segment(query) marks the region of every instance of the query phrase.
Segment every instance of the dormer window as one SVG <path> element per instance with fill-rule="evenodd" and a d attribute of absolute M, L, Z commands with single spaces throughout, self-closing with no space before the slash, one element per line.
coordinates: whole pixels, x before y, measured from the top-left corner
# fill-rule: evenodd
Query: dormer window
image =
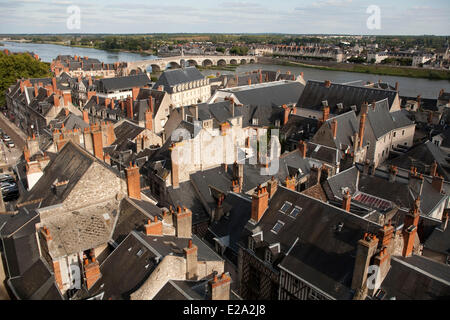
<path fill-rule="evenodd" d="M 278 127 L 280 127 L 280 120 L 276 120 L 275 122 L 275 126 Z"/>
<path fill-rule="evenodd" d="M 258 125 L 258 119 L 257 118 L 253 118 L 252 121 L 252 125 Z"/>
<path fill-rule="evenodd" d="M 280 230 L 281 230 L 285 223 L 279 220 L 277 222 L 271 230 L 273 233 L 278 234 Z"/>

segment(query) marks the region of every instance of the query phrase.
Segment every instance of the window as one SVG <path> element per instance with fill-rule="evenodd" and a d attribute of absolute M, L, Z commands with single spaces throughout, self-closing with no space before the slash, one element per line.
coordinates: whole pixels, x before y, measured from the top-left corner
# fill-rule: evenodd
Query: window
<path fill-rule="evenodd" d="M 142 250 L 141 248 L 137 253 L 136 255 L 139 257 L 141 257 L 144 252 L 143 248 Z"/>
<path fill-rule="evenodd" d="M 270 249 L 267 249 L 265 253 L 265 261 L 269 263 L 272 263 L 272 257 L 273 259 L 272 253 Z"/>
<path fill-rule="evenodd" d="M 280 221 L 278 221 L 274 226 L 271 231 L 276 234 L 278 234 L 278 233 L 284 225 L 284 222 Z"/>
<path fill-rule="evenodd" d="M 258 125 L 258 119 L 257 118 L 253 118 L 252 121 L 252 125 Z"/>
<path fill-rule="evenodd" d="M 291 217 L 296 218 L 300 212 L 301 212 L 302 208 L 296 206 L 292 211 L 290 214 Z"/>
<path fill-rule="evenodd" d="M 251 237 L 249 237 L 248 242 L 248 248 L 253 251 L 255 250 L 255 240 Z"/>
<path fill-rule="evenodd" d="M 405 130 L 402 131 L 402 136 L 404 136 L 405 132 Z"/>
<path fill-rule="evenodd" d="M 396 132 L 394 132 L 393 135 L 394 139 L 396 136 Z"/>
<path fill-rule="evenodd" d="M 288 202 L 285 202 L 281 208 L 280 211 L 285 214 L 287 213 L 290 208 L 291 208 L 292 204 Z"/>

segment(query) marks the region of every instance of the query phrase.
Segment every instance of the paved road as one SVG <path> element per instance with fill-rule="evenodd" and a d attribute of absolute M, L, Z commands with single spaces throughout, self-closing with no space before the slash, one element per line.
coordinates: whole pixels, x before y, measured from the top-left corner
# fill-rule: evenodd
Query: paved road
<path fill-rule="evenodd" d="M 11 137 L 16 146 L 15 148 L 21 151 L 22 151 L 25 145 L 26 137 L 26 135 L 16 126 L 8 120 L 6 118 L 3 114 L 0 113 L 0 127 L 5 133 Z"/>

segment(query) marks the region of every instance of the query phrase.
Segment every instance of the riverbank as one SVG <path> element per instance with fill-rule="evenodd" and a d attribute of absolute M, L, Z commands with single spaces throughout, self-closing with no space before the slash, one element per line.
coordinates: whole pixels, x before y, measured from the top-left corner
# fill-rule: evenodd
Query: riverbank
<path fill-rule="evenodd" d="M 210 66 L 206 67 L 200 66 L 196 66 L 198 70 L 202 71 L 209 70 L 226 71 L 236 71 L 236 69 L 240 66 L 238 65 L 227 65 L 225 66 Z"/>
<path fill-rule="evenodd" d="M 432 80 L 446 80 L 450 81 L 450 71 L 442 70 L 433 70 L 412 68 L 385 66 L 371 65 L 363 65 L 340 63 L 334 63 L 331 65 L 313 64 L 302 62 L 296 62 L 283 59 L 263 58 L 258 61 L 263 64 L 275 64 L 285 66 L 301 67 L 310 68 L 328 71 L 340 71 L 369 74 L 406 77 L 413 78 L 420 78 Z"/>

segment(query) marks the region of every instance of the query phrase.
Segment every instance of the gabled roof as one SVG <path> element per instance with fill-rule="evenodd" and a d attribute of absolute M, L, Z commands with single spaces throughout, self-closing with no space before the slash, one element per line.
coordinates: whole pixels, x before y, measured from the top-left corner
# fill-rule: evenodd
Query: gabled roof
<path fill-rule="evenodd" d="M 303 92 L 297 103 L 297 107 L 312 109 L 319 111 L 321 111 L 323 106 L 322 102 L 326 100 L 330 108 L 330 113 L 335 114 L 349 111 L 351 106 L 356 106 L 358 115 L 359 114 L 361 106 L 365 101 L 371 103 L 374 101 L 379 101 L 387 98 L 389 107 L 393 104 L 394 100 L 397 95 L 396 91 L 371 88 L 333 83 L 332 82 L 328 89 L 323 81 L 318 81 L 308 80 Z M 336 105 L 340 103 L 344 104 L 341 112 Z"/>
<path fill-rule="evenodd" d="M 353 273 L 357 243 L 363 236 L 365 232 L 375 232 L 380 226 L 356 216 L 343 210 L 286 188 L 279 186 L 262 218 L 256 225 L 248 224 L 249 230 L 262 231 L 264 246 L 279 244 L 281 253 L 273 260 L 281 262 L 277 265 L 282 269 L 286 270 L 325 292 L 336 299 L 352 299 L 352 293 L 350 289 Z M 296 218 L 289 216 L 295 205 L 301 209 Z M 292 204 L 286 214 L 279 211 L 286 202 Z M 273 227 L 280 221 L 285 224 L 276 233 L 272 232 Z M 257 250 L 256 255 L 263 257 L 264 251 Z M 343 225 L 340 232 L 336 226 Z"/>
<path fill-rule="evenodd" d="M 283 105 L 291 105 L 296 104 L 305 87 L 301 83 L 294 81 L 278 81 L 276 82 L 266 83 L 249 86 L 239 87 L 230 89 L 226 89 L 226 91 L 234 94 L 241 104 L 262 107 L 279 107 Z"/>
<path fill-rule="evenodd" d="M 180 84 L 200 80 L 205 79 L 205 76 L 201 74 L 199 70 L 195 67 L 189 67 L 187 68 L 182 68 L 164 71 L 154 86 L 155 89 L 160 86 L 164 86 L 166 91 L 168 91 L 170 87 Z"/>
<path fill-rule="evenodd" d="M 19 202 L 19 204 L 30 202 L 36 202 L 36 207 L 40 207 L 40 208 L 62 203 L 72 190 L 84 174 L 96 160 L 86 151 L 73 143 L 69 141 L 60 152 L 54 160 L 50 162 L 44 170 L 44 174 L 35 185 Z M 52 185 L 56 182 L 63 182 L 67 181 L 66 186 L 59 196 L 54 191 Z"/>
<path fill-rule="evenodd" d="M 139 74 L 137 75 L 121 77 L 109 78 L 100 79 L 98 85 L 99 91 L 114 91 L 119 90 L 130 89 L 136 87 L 143 87 L 150 84 L 151 81 L 146 74 Z"/>
<path fill-rule="evenodd" d="M 406 112 L 402 110 L 390 113 L 389 108 L 388 100 L 387 98 L 380 101 L 376 102 L 374 109 L 370 104 L 368 108 L 367 118 L 370 125 L 372 129 L 376 139 L 378 139 L 388 133 L 394 130 L 412 125 L 415 123 L 409 119 Z"/>

